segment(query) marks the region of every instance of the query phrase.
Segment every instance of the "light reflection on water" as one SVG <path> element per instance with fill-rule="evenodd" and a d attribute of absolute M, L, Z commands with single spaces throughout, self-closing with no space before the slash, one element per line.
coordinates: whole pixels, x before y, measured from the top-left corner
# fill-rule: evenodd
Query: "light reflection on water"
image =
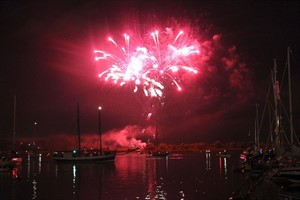
<path fill-rule="evenodd" d="M 73 188 L 73 195 L 76 195 L 76 166 L 74 163 L 73 168 L 73 177 L 72 181 L 73 185 L 72 184 Z"/>
<path fill-rule="evenodd" d="M 159 177 L 158 179 L 159 171 L 158 173 L 159 168 L 158 167 L 158 163 L 156 159 L 162 159 L 159 161 L 162 161 L 162 164 L 165 164 L 165 170 L 168 171 L 168 161 L 169 161 L 168 157 L 164 158 L 158 158 L 148 157 L 148 158 L 147 160 L 146 158 L 148 170 L 147 168 L 148 174 L 148 193 L 145 198 L 146 199 L 159 199 L 163 200 L 166 199 L 167 193 L 168 192 L 164 191 L 164 181 L 163 177 Z"/>
<path fill-rule="evenodd" d="M 1 192 L 6 191 L 0 199 L 10 199 L 14 200 L 25 199 L 46 200 L 50 199 L 87 200 L 151 199 L 167 199 L 171 200 L 176 199 L 228 199 L 232 192 L 236 191 L 243 182 L 244 175 L 235 173 L 231 170 L 238 162 L 239 153 L 231 158 L 218 158 L 215 153 L 208 151 L 190 154 L 172 154 L 166 158 L 155 158 L 148 155 L 135 153 L 124 155 L 117 155 L 115 162 L 103 164 L 67 164 L 57 163 L 46 157 L 34 157 L 28 156 L 23 165 L 11 172 L 11 175 L 0 174 L 0 184 Z"/>
<path fill-rule="evenodd" d="M 33 195 L 32 199 L 36 199 L 37 197 L 37 181 L 34 179 L 32 183 L 33 185 Z"/>
<path fill-rule="evenodd" d="M 205 159 L 206 163 L 206 170 L 210 170 L 211 168 L 211 160 L 210 162 L 211 159 L 210 154 L 211 154 L 210 150 L 206 150 L 205 155 L 206 161 Z"/>
<path fill-rule="evenodd" d="M 218 161 L 219 167 L 219 171 L 220 177 L 223 176 L 224 176 L 226 180 L 228 171 L 227 164 L 227 159 L 229 158 L 224 157 L 226 158 L 219 157 L 218 159 L 219 163 Z"/>
<path fill-rule="evenodd" d="M 40 175 L 41 171 L 42 161 L 42 157 L 40 153 L 38 156 L 38 170 L 39 168 L 38 172 Z"/>

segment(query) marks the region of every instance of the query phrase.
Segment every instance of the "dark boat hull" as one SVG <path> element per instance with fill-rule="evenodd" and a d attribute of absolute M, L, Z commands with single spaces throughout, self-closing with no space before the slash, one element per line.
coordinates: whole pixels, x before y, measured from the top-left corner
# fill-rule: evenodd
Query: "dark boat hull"
<path fill-rule="evenodd" d="M 107 162 L 114 161 L 115 159 L 116 154 L 114 153 L 110 154 L 108 154 L 93 156 L 79 156 L 75 157 L 69 156 L 60 156 L 62 157 L 57 156 L 53 156 L 52 159 L 58 162 L 76 162 L 80 163 L 97 162 Z"/>
<path fill-rule="evenodd" d="M 166 157 L 170 154 L 168 152 L 160 151 L 154 151 L 156 152 L 152 152 L 152 156 L 157 157 Z"/>

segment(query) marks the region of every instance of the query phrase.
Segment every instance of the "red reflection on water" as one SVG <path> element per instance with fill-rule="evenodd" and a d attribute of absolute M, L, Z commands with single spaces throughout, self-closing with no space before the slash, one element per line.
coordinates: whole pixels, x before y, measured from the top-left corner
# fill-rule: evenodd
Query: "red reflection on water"
<path fill-rule="evenodd" d="M 148 179 L 148 191 L 150 196 L 154 196 L 155 192 L 155 187 L 156 187 L 155 183 L 156 177 L 156 162 L 147 162 Z"/>
<path fill-rule="evenodd" d="M 222 159 L 223 158 L 219 157 L 219 171 L 221 177 L 222 175 Z"/>
<path fill-rule="evenodd" d="M 17 179 L 18 177 L 18 169 L 17 168 L 13 168 L 13 170 L 11 172 L 13 178 Z"/>

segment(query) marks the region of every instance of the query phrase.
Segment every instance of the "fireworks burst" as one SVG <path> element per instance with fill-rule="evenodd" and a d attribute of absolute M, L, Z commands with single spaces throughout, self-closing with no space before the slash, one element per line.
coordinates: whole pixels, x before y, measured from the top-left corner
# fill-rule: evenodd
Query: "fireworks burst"
<path fill-rule="evenodd" d="M 199 44 L 191 39 L 184 31 L 179 31 L 175 35 L 171 29 L 167 28 L 164 32 L 160 33 L 157 30 L 147 35 L 141 40 L 142 44 L 131 45 L 130 41 L 130 37 L 128 34 L 124 34 L 124 41 L 122 44 L 125 46 L 121 46 L 109 36 L 108 41 L 113 44 L 117 50 L 117 54 L 110 53 L 102 50 L 94 50 L 96 61 L 105 60 L 110 62 L 109 68 L 99 74 L 99 77 L 107 81 L 110 81 L 121 86 L 128 84 L 133 84 L 133 91 L 136 92 L 141 89 L 146 96 L 162 98 L 164 94 L 163 92 L 166 84 L 173 84 L 179 91 L 183 90 L 180 84 L 182 73 L 193 74 L 197 74 L 196 68 L 192 66 L 192 58 L 200 54 Z"/>

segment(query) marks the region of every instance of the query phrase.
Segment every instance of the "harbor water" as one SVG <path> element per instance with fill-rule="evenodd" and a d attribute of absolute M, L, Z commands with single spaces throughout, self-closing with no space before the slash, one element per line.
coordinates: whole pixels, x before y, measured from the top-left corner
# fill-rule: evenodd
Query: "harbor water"
<path fill-rule="evenodd" d="M 29 199 L 42 200 L 125 200 L 148 199 L 188 200 L 213 199 L 229 199 L 233 192 L 239 192 L 248 187 L 245 181 L 245 174 L 232 171 L 239 163 L 239 152 L 232 152 L 232 158 L 221 158 L 216 155 L 216 152 L 208 152 L 204 151 L 195 153 L 174 153 L 165 158 L 158 158 L 145 154 L 140 154 L 135 152 L 123 155 L 117 155 L 114 162 L 98 164 L 94 163 L 85 163 L 79 164 L 65 163 L 57 163 L 50 158 L 45 156 L 33 157 L 28 156 L 24 158 L 21 166 L 9 172 L 4 173 L 0 173 L 0 184 L 1 200 L 25 200 Z M 278 188 L 270 181 L 260 186 L 256 193 L 263 199 L 279 199 L 278 192 Z"/>

